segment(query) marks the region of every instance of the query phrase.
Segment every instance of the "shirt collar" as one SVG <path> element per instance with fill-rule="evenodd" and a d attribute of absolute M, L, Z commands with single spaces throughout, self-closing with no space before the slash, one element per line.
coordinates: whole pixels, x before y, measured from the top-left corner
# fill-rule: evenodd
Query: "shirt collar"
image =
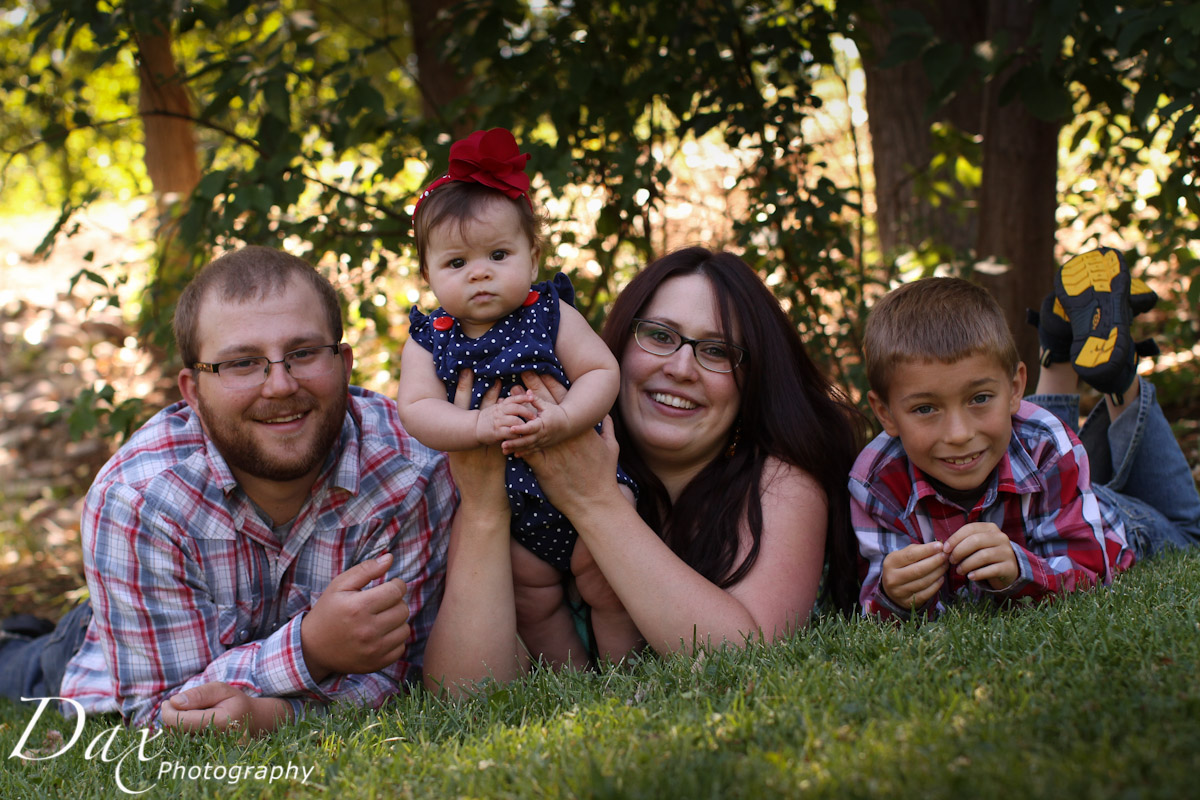
<path fill-rule="evenodd" d="M 362 422 L 357 407 L 352 396 L 347 399 L 347 410 L 338 444 L 331 459 L 337 458 L 332 479 L 324 488 L 325 492 L 333 488 L 340 488 L 354 495 L 358 494 L 362 477 L 361 442 L 361 434 Z"/>
<path fill-rule="evenodd" d="M 1024 445 L 1016 430 L 1017 420 L 1014 419 L 1014 429 L 1007 449 L 987 479 L 985 492 L 975 506 L 989 507 L 996 502 L 1000 494 L 1021 495 L 1044 491 L 1043 483 L 1036 464 Z M 906 519 L 916 512 L 919 502 L 928 497 L 933 497 L 939 502 L 946 503 L 924 473 L 908 460 L 909 479 L 913 488 L 902 516 Z"/>

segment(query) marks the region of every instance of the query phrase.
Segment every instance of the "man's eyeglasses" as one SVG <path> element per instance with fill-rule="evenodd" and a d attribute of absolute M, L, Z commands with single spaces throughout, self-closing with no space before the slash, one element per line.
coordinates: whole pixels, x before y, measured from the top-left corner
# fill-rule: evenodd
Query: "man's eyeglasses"
<path fill-rule="evenodd" d="M 336 362 L 327 356 L 340 354 L 340 343 L 302 348 L 286 353 L 282 359 L 274 361 L 264 356 L 246 357 L 212 363 L 196 362 L 192 366 L 196 369 L 216 374 L 224 386 L 231 389 L 245 389 L 257 387 L 265 383 L 272 365 L 282 363 L 292 377 L 298 380 L 317 378 L 330 372 Z"/>
<path fill-rule="evenodd" d="M 707 370 L 719 373 L 728 373 L 737 368 L 747 356 L 747 350 L 737 345 L 726 341 L 710 339 L 691 339 L 684 336 L 678 331 L 662 323 L 646 319 L 635 319 L 633 329 L 635 341 L 646 352 L 660 356 L 670 356 L 685 345 L 690 345 L 699 364 Z"/>

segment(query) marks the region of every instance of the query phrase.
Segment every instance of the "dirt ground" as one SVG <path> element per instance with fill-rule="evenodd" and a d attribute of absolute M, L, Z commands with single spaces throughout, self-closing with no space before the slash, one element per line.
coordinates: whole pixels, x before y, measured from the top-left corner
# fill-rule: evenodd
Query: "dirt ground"
<path fill-rule="evenodd" d="M 32 215 L 5 220 L 0 226 L 0 617 L 27 611 L 55 619 L 85 595 L 79 537 L 82 498 L 92 478 L 109 456 L 114 445 L 95 430 L 72 440 L 68 411 L 80 392 L 102 380 L 115 388 L 118 397 L 143 397 L 148 414 L 175 399 L 174 379 L 151 356 L 139 349 L 128 319 L 134 318 L 135 286 L 122 287 L 120 307 L 92 302 L 101 293 L 85 281 L 73 293 L 67 292 L 72 276 L 85 267 L 123 261 L 141 265 L 146 261 L 144 221 L 126 207 L 96 207 L 79 221 L 80 233 L 56 248 L 50 260 L 38 260 L 33 253 L 54 222 L 54 215 Z M 1195 473 L 1200 474 L 1200 399 L 1170 410 Z"/>
<path fill-rule="evenodd" d="M 68 292 L 72 276 L 82 268 L 124 260 L 143 263 L 147 256 L 140 246 L 139 220 L 121 207 L 98 207 L 79 220 L 80 232 L 43 261 L 33 254 L 56 218 L 51 214 L 8 218 L 0 227 L 0 616 L 31 611 L 54 619 L 84 595 L 79 536 L 79 521 L 84 491 L 111 453 L 111 444 L 94 431 L 73 441 L 67 413 L 78 393 L 102 380 L 112 384 L 119 396 L 144 396 L 148 407 L 157 407 L 168 400 L 174 380 L 138 349 L 124 309 L 91 303 L 100 288 L 82 281 L 74 293 Z"/>

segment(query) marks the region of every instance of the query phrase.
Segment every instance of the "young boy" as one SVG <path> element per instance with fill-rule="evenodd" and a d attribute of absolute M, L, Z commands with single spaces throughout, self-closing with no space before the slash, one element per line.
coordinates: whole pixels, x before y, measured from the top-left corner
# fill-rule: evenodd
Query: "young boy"
<path fill-rule="evenodd" d="M 865 348 L 870 403 L 884 430 L 859 456 L 851 472 L 852 513 L 864 576 L 859 598 L 865 613 L 907 618 L 914 612 L 935 616 L 953 597 L 1038 598 L 1110 582 L 1115 573 L 1165 548 L 1200 544 L 1200 499 L 1188 465 L 1156 401 L 1154 387 L 1136 374 L 1137 347 L 1128 334 L 1131 315 L 1147 310 L 1158 299 L 1147 289 L 1132 294 L 1129 272 L 1116 251 L 1103 249 L 1072 258 L 1062 269 L 1038 319 L 1043 353 L 1036 394 L 1022 401 L 1027 375 L 1001 311 L 987 291 L 964 280 L 932 277 L 899 287 L 878 302 L 867 321 Z M 1078 378 L 1106 394 L 1088 418 L 1078 439 Z"/>

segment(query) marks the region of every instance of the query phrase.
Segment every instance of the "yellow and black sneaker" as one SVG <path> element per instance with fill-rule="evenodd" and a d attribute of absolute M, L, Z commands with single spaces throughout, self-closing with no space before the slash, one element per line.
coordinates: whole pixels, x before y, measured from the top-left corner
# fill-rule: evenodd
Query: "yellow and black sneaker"
<path fill-rule="evenodd" d="M 1073 335 L 1069 317 L 1052 291 L 1043 300 L 1040 312 L 1026 309 L 1027 322 L 1037 328 L 1040 348 L 1040 364 L 1047 367 L 1053 364 L 1071 361 L 1071 346 Z"/>
<path fill-rule="evenodd" d="M 1156 348 L 1135 345 L 1129 332 L 1132 315 L 1149 310 L 1157 301 L 1157 295 L 1142 281 L 1133 281 L 1120 253 L 1113 249 L 1104 247 L 1073 257 L 1056 274 L 1052 312 L 1063 311 L 1071 329 L 1069 359 L 1082 379 L 1098 391 L 1110 395 L 1117 403 L 1136 377 L 1136 358 L 1139 353 L 1151 352 Z M 1051 329 L 1063 315 L 1045 313 L 1048 305 L 1044 303 L 1041 318 L 1049 321 Z M 1039 327 L 1039 339 L 1046 325 L 1044 321 Z"/>

